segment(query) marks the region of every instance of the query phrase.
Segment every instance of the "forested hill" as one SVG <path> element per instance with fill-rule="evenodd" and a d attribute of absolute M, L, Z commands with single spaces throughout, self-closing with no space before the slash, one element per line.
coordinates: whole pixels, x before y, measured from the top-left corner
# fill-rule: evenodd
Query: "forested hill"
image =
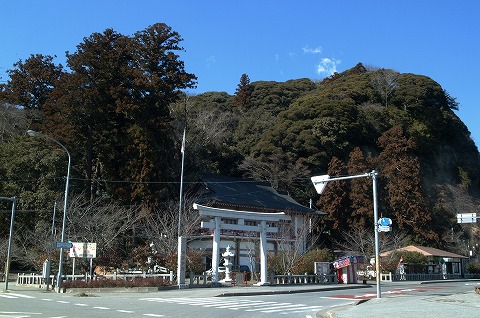
<path fill-rule="evenodd" d="M 346 231 L 370 229 L 373 218 L 372 188 L 370 179 L 330 183 L 320 198 L 315 192 L 309 177 L 321 174 L 339 176 L 378 171 L 379 214 L 394 221 L 394 229 L 407 235 L 412 242 L 460 250 L 459 242 L 475 244 L 477 226 L 465 228 L 456 223 L 456 213 L 477 213 L 480 205 L 480 162 L 479 153 L 466 127 L 454 112 L 461 106 L 437 83 L 426 76 L 400 73 L 382 68 L 366 68 L 361 64 L 317 83 L 304 78 L 280 82 L 262 81 L 250 82 L 247 74 L 242 74 L 235 94 L 211 92 L 190 96 L 178 92 L 196 86 L 196 76 L 186 72 L 182 61 L 173 52 L 181 50 L 179 35 L 164 24 L 157 24 L 129 37 L 109 29 L 84 39 L 75 52 L 67 55 L 67 69 L 53 63 L 53 57 L 36 55 L 15 64 L 8 82 L 0 85 L 1 126 L 0 145 L 0 191 L 4 197 L 18 196 L 18 209 L 34 214 L 20 214 L 18 221 L 33 229 L 41 222 L 50 222 L 52 200 L 61 199 L 64 184 L 65 154 L 54 145 L 53 152 L 42 138 L 31 138 L 24 133 L 28 129 L 34 129 L 57 140 L 70 150 L 72 158 L 71 186 L 72 206 L 82 209 L 83 204 L 141 206 L 143 215 L 165 215 L 170 202 L 177 204 L 183 128 L 187 128 L 185 164 L 186 191 L 204 172 L 267 180 L 277 189 L 288 191 L 298 202 L 307 205 L 311 198 L 318 209 L 328 213 L 317 231 L 327 233 L 329 242 L 341 240 Z M 6 214 L 0 218 L 0 236 L 5 237 L 8 229 Z M 174 216 L 171 227 L 176 228 Z"/>
<path fill-rule="evenodd" d="M 360 174 L 376 169 L 380 181 L 379 194 L 381 215 L 392 218 L 396 228 L 407 233 L 414 242 L 440 246 L 454 244 L 463 230 L 457 223 L 456 214 L 477 212 L 480 198 L 480 166 L 479 153 L 467 128 L 455 113 L 460 105 L 438 83 L 426 76 L 400 73 L 386 69 L 367 69 L 360 63 L 353 68 L 316 83 L 306 79 L 291 80 L 286 82 L 250 82 L 247 74 L 243 74 L 234 96 L 221 92 L 210 92 L 191 97 L 172 108 L 177 118 L 187 118 L 189 149 L 189 171 L 205 171 L 236 175 L 268 180 L 277 188 L 288 191 L 300 202 L 306 204 L 310 198 L 315 197 L 317 208 L 328 213 L 327 221 L 333 237 L 340 237 L 342 232 L 359 227 L 370 227 L 372 217 L 371 180 L 331 183 L 319 199 L 314 192 L 308 177 L 327 173 L 333 176 Z"/>

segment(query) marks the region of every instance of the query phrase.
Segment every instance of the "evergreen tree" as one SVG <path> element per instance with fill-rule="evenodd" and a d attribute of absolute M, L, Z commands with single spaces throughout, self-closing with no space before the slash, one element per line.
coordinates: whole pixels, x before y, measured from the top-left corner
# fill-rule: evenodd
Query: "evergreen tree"
<path fill-rule="evenodd" d="M 439 235 L 431 230 L 430 223 L 432 219 L 428 206 L 427 198 L 422 189 L 419 158 L 415 155 L 415 143 L 404 135 L 403 129 L 399 126 L 394 126 L 382 135 L 378 140 L 379 146 L 383 148 L 378 161 L 381 166 L 381 175 L 388 180 L 386 187 L 388 194 L 390 213 L 392 213 L 395 224 L 401 229 L 414 236 L 419 243 L 438 243 Z"/>
<path fill-rule="evenodd" d="M 373 206 L 372 183 L 371 178 L 357 178 L 351 180 L 351 189 L 349 193 L 352 214 L 348 221 L 351 227 L 369 228 L 373 227 L 374 220 L 373 213 Z M 356 147 L 350 154 L 347 166 L 349 175 L 360 175 L 371 171 L 367 162 L 360 148 Z"/>
<path fill-rule="evenodd" d="M 54 57 L 46 55 L 38 54 L 32 55 L 24 61 L 20 60 L 14 64 L 14 69 L 6 71 L 10 78 L 6 84 L 0 84 L 0 99 L 6 99 L 10 104 L 21 106 L 30 109 L 36 109 L 40 110 L 48 99 L 50 94 L 55 87 L 60 77 L 63 73 L 61 65 L 56 65 L 53 61 Z"/>
<path fill-rule="evenodd" d="M 75 151 L 75 160 L 84 164 L 84 177 L 87 181 L 86 188 L 92 198 L 99 194 L 113 197 L 127 203 L 134 202 L 153 203 L 165 197 L 168 188 L 162 185 L 159 181 L 171 180 L 172 172 L 178 170 L 175 159 L 175 151 L 169 104 L 179 98 L 178 90 L 195 86 L 195 75 L 185 72 L 183 63 L 175 52 L 183 49 L 179 45 L 181 37 L 164 24 L 156 24 L 129 36 L 124 36 L 109 28 L 102 33 L 94 33 L 77 46 L 77 52 L 67 55 L 67 63 L 72 72 L 63 77 L 47 106 L 44 129 L 68 142 Z M 123 182 L 104 183 L 104 179 Z"/>
<path fill-rule="evenodd" d="M 238 107 L 240 107 L 244 109 L 248 109 L 252 106 L 251 97 L 253 89 L 253 88 L 250 84 L 250 80 L 247 74 L 242 74 L 241 79 L 240 77 L 240 82 L 237 86 L 237 88 L 235 94 L 234 104 Z"/>
<path fill-rule="evenodd" d="M 331 238 L 335 241 L 341 241 L 341 232 L 348 230 L 348 219 L 351 214 L 349 197 L 350 187 L 349 181 L 333 181 L 328 183 L 316 204 L 319 208 L 319 210 L 328 213 L 324 218 L 326 224 L 326 228 L 330 230 Z M 334 156 L 329 164 L 328 175 L 332 177 L 337 177 L 346 175 L 347 171 L 343 162 Z"/>

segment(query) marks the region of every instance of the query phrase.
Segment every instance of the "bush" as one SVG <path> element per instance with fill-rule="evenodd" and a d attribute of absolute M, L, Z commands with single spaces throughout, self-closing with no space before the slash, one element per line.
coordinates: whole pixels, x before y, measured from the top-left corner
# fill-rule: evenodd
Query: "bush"
<path fill-rule="evenodd" d="M 314 274 L 314 262 L 331 262 L 332 258 L 329 249 L 315 249 L 302 254 L 292 251 L 272 253 L 268 254 L 268 271 L 269 273 L 273 272 L 277 274 L 285 274 L 289 273 L 297 275 L 306 273 L 310 274 Z"/>
<path fill-rule="evenodd" d="M 468 262 L 466 266 L 467 272 L 473 274 L 480 274 L 480 263 L 476 262 Z"/>
<path fill-rule="evenodd" d="M 170 282 L 162 278 L 147 277 L 147 278 L 140 277 L 136 277 L 130 280 L 120 279 L 112 280 L 114 279 L 99 279 L 87 281 L 80 280 L 68 281 L 63 283 L 63 288 L 120 288 L 143 287 L 154 287 L 171 286 Z"/>

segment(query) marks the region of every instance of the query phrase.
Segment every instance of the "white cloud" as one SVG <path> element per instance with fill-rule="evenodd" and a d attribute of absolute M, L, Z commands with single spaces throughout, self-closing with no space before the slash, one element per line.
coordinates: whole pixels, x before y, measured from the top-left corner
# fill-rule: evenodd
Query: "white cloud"
<path fill-rule="evenodd" d="M 337 70 L 336 68 L 339 63 L 340 65 L 341 61 L 339 60 L 327 58 L 323 58 L 316 67 L 317 74 L 329 76 L 334 74 Z"/>
<path fill-rule="evenodd" d="M 306 54 L 321 54 L 322 52 L 322 48 L 320 47 L 314 48 L 310 48 L 307 44 L 306 46 L 302 48 L 303 52 Z"/>
<path fill-rule="evenodd" d="M 216 61 L 215 60 L 215 56 L 212 55 L 210 56 L 206 59 L 207 65 L 207 67 L 210 67 L 213 63 L 214 65 Z"/>

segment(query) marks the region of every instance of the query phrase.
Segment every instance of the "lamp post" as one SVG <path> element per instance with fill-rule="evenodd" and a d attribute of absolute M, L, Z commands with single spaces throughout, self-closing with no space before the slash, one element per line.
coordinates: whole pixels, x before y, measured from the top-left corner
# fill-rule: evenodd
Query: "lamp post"
<path fill-rule="evenodd" d="M 12 209 L 11 216 L 10 229 L 8 245 L 7 256 L 7 260 L 5 266 L 5 290 L 8 290 L 8 280 L 10 264 L 11 252 L 12 247 L 13 231 L 15 213 L 16 205 L 16 197 L 10 197 L 12 198 L 4 197 L 0 197 L 0 200 L 7 200 L 12 201 Z"/>
<path fill-rule="evenodd" d="M 64 243 L 66 223 L 67 204 L 69 185 L 70 173 L 71 161 L 71 157 L 69 152 L 65 146 L 55 139 L 47 135 L 32 130 L 28 130 L 27 133 L 31 136 L 40 136 L 45 138 L 57 144 L 67 153 L 68 157 L 68 164 L 66 181 L 64 202 L 63 215 L 62 229 L 61 236 L 61 242 Z M 64 256 L 64 251 L 63 244 L 60 248 L 59 270 L 57 278 L 57 293 L 61 293 L 62 277 L 63 266 Z"/>
<path fill-rule="evenodd" d="M 374 220 L 375 242 L 375 253 L 376 275 L 376 286 L 377 298 L 381 298 L 380 283 L 380 275 L 379 258 L 380 250 L 379 252 L 378 218 L 377 195 L 377 183 L 376 185 L 377 172 L 374 170 L 370 171 L 372 172 L 359 175 L 331 178 L 327 175 L 316 176 L 311 178 L 311 179 L 318 194 L 322 193 L 328 181 L 335 181 L 353 179 L 357 178 L 368 177 L 372 178 L 373 182 L 373 198 Z"/>

